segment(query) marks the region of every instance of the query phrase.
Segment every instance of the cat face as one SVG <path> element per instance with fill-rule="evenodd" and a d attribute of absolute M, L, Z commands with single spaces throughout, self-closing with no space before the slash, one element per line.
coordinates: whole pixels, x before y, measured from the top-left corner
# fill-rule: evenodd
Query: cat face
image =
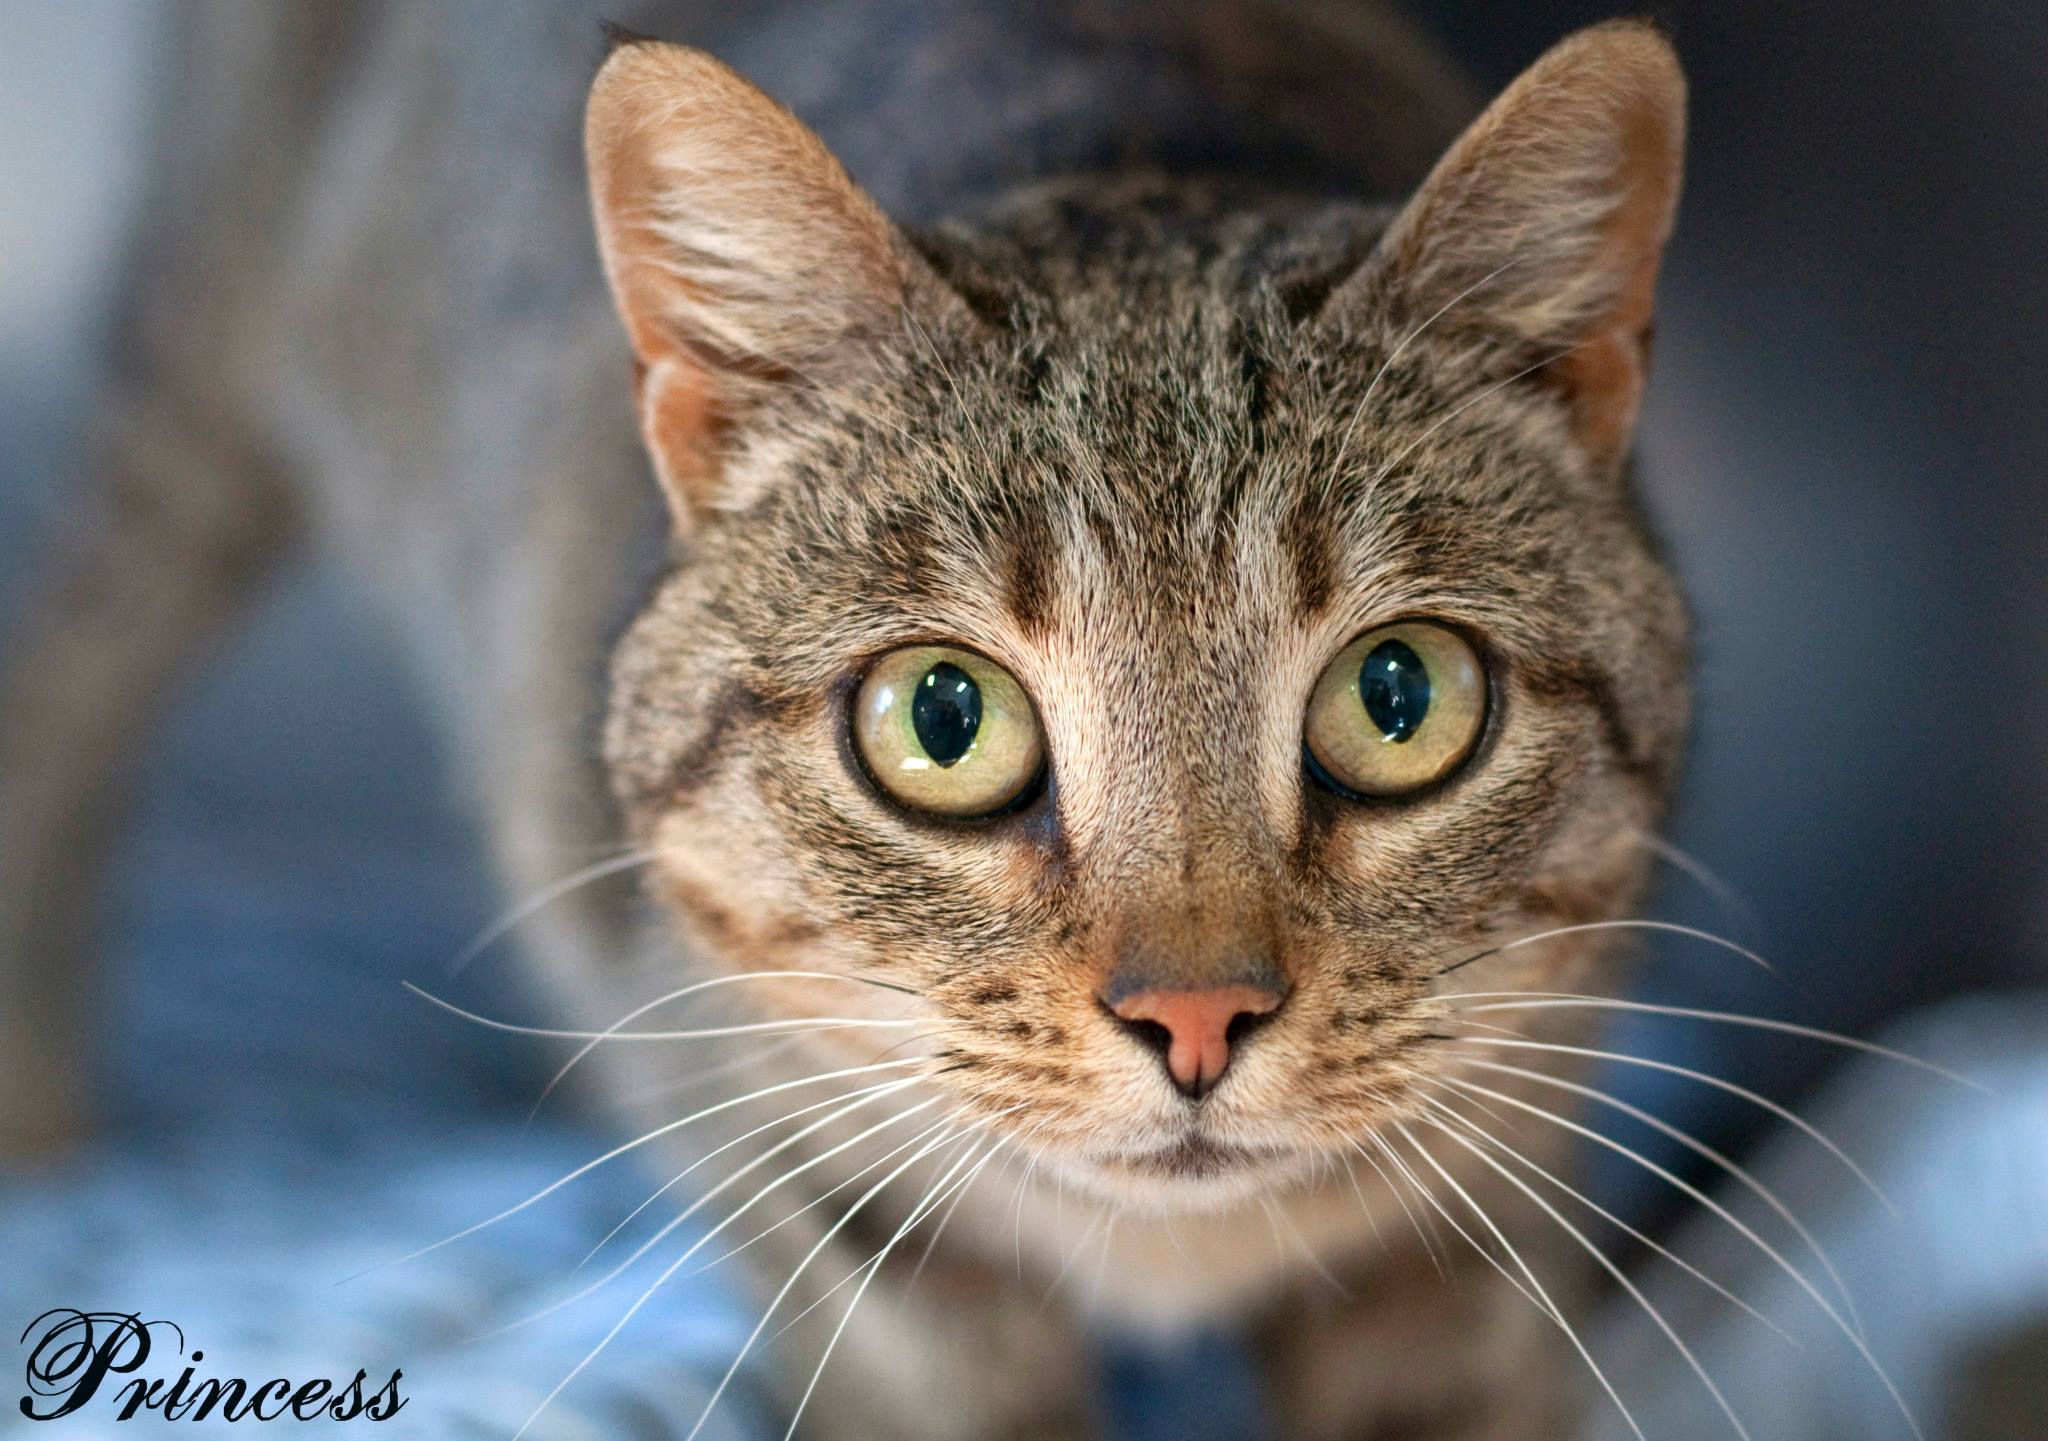
<path fill-rule="evenodd" d="M 1029 195 L 979 225 L 909 240 L 883 222 L 800 125 L 711 60 L 666 46 L 629 46 L 609 62 L 592 99 L 591 152 L 605 258 L 640 360 L 642 423 L 682 531 L 681 560 L 618 650 L 607 749 L 621 803 L 655 855 L 653 887 L 693 949 L 729 968 L 840 974 L 893 988 L 794 981 L 753 988 L 783 1013 L 914 1017 L 912 1031 L 832 1032 L 814 1044 L 852 1064 L 892 1046 L 931 1057 L 932 1087 L 1082 1186 L 1160 1209 L 1211 1206 L 1306 1170 L 1417 1103 L 1436 1061 L 1449 966 L 1515 934 L 1614 916 L 1629 903 L 1683 737 L 1683 615 L 1619 473 L 1641 380 L 1650 286 L 1675 195 L 1680 85 L 1664 42 L 1639 27 L 1605 27 L 1560 46 L 1480 119 L 1403 211 L 1239 205 L 1157 180 L 1063 187 Z M 1569 986 L 1599 939 L 1580 933 L 1499 957 L 1482 983 Z"/>

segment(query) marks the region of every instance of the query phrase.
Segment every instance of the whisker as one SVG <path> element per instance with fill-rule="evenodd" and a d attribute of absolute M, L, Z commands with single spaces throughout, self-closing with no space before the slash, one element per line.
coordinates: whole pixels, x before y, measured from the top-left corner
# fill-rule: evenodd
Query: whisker
<path fill-rule="evenodd" d="M 972 438 L 993 473 L 1002 469 L 998 456 L 976 419 L 976 408 L 968 402 L 953 370 L 946 362 L 928 330 L 907 306 L 901 309 L 901 316 L 923 342 L 952 394 Z"/>
<path fill-rule="evenodd" d="M 665 1224 L 629 1256 L 597 1281 L 525 1318 L 518 1325 L 528 1324 L 584 1299 L 616 1280 L 719 1194 L 772 1157 L 837 1118 L 828 1116 L 768 1151 L 714 1187 Z M 793 1167 L 767 1183 L 686 1248 L 663 1274 L 659 1285 L 753 1207 L 786 1183 L 880 1132 L 930 1109 L 940 1101 L 935 1096 L 871 1125 L 854 1136 Z M 690 1274 L 710 1270 L 734 1253 L 829 1199 L 832 1195 L 949 1123 L 944 1118 L 925 1127 L 840 1183 L 738 1247 L 731 1248 Z"/>
<path fill-rule="evenodd" d="M 955 1124 L 959 1113 L 953 1112 L 945 1117 L 817 1196 L 789 1215 L 778 1220 L 697 1268 L 691 1274 L 696 1275 L 713 1269 L 731 1257 L 751 1247 L 839 1192 L 857 1183 L 859 1179 L 940 1126 Z M 1007 1112 L 1000 1112 L 993 1116 L 973 1123 L 968 1129 L 984 1127 Z"/>
<path fill-rule="evenodd" d="M 1755 909 L 1725 881 L 1697 859 L 1654 831 L 1642 830 L 1637 833 L 1641 844 L 1662 860 L 1688 877 L 1713 899 L 1726 917 L 1753 926 L 1757 919 Z"/>
<path fill-rule="evenodd" d="M 878 1251 L 822 1351 L 803 1394 L 793 1413 L 783 1441 L 793 1441 L 798 1424 L 837 1345 L 871 1283 L 896 1246 L 924 1214 L 924 1201 L 921 1201 Z M 976 1153 L 971 1144 L 966 1150 L 925 1194 L 925 1201 Z"/>
<path fill-rule="evenodd" d="M 623 1108 L 638 1107 L 648 1102 L 683 1094 L 788 1053 L 804 1041 L 802 1034 L 776 1038 L 775 1043 L 748 1050 L 747 1054 L 714 1066 L 692 1069 L 688 1073 L 642 1087 L 623 1091 L 614 1097 L 615 1104 Z M 530 1110 L 528 1120 L 532 1120 L 535 1113 Z M 536 1112 L 541 1102 L 535 1101 Z"/>
<path fill-rule="evenodd" d="M 1285 1230 L 1300 1255 L 1323 1281 L 1339 1296 L 1347 1300 L 1352 1299 L 1353 1294 L 1349 1288 L 1329 1271 L 1297 1227 L 1284 1211 L 1276 1208 L 1270 1214 L 1277 1227 Z"/>
<path fill-rule="evenodd" d="M 1350 1138 L 1350 1145 L 1374 1169 L 1389 1193 L 1401 1207 L 1441 1280 L 1448 1280 L 1448 1273 L 1423 1228 L 1419 1219 L 1409 1206 L 1406 1197 L 1371 1152 L 1367 1151 L 1355 1138 Z M 1386 1143 L 1372 1136 L 1376 1146 L 1385 1154 L 1387 1148 Z"/>
<path fill-rule="evenodd" d="M 832 972 L 780 970 L 741 972 L 712 978 L 686 986 L 644 1003 L 623 1016 L 604 1031 L 591 1036 L 552 1076 L 534 1103 L 535 1110 L 561 1083 L 575 1066 L 584 1059 L 603 1041 L 621 1033 L 621 1027 L 662 1006 L 710 990 L 744 981 L 786 979 L 821 980 L 864 985 L 911 996 L 917 995 L 912 989 L 871 978 Z"/>
<path fill-rule="evenodd" d="M 1273 1241 L 1276 1266 L 1284 1267 L 1287 1259 L 1285 1244 L 1281 1236 L 1278 1221 L 1269 1198 L 1262 1194 L 1257 1194 L 1254 1198 L 1259 1204 L 1269 1223 L 1269 1230 Z"/>
<path fill-rule="evenodd" d="M 1529 1302 L 1560 1326 L 1565 1325 L 1562 1313 L 1544 1292 L 1533 1292 L 1516 1277 L 1506 1271 L 1498 1257 L 1469 1233 L 1452 1215 L 1423 1179 L 1415 1174 L 1412 1167 L 1401 1161 L 1401 1170 L 1408 1176 L 1418 1196 L 1447 1223 L 1460 1238 L 1495 1269 Z M 1495 1239 L 1513 1255 L 1513 1248 L 1480 1208 L 1466 1196 L 1467 1202 Z M 1414 1148 L 1415 1140 L 1402 1121 L 1389 1123 Z M 1389 1140 L 1382 1144 L 1390 1159 L 1399 1156 Z M 1453 1180 L 1453 1189 L 1463 1193 Z"/>
<path fill-rule="evenodd" d="M 875 1196 L 927 1154 L 957 1137 L 957 1133 L 947 1132 L 915 1153 L 863 1193 L 817 1241 L 798 1264 L 770 1302 L 759 1321 L 728 1367 L 684 1441 L 694 1441 L 725 1391 L 775 1313 L 812 1262 Z"/>
<path fill-rule="evenodd" d="M 1491 1253 L 1473 1243 L 1475 1247 L 1518 1291 L 1561 1329 L 1638 1441 L 1648 1441 L 1635 1418 L 1560 1307 L 1549 1294 L 1527 1262 L 1485 1210 L 1453 1176 L 1401 1125 L 1402 1132 L 1411 1146 L 1455 1191 L 1506 1251 L 1528 1282 L 1527 1288 L 1509 1274 Z"/>
<path fill-rule="evenodd" d="M 885 1250 L 877 1251 L 771 1333 L 764 1344 L 772 1344 L 843 1289 L 874 1269 L 885 1259 Z M 941 1192 L 937 1185 L 928 1189 L 912 1212 L 913 1222 L 920 1221 L 958 1192 L 966 1177 L 948 1186 Z M 976 1174 L 980 1168 L 978 1162 L 968 1175 Z M 998 1148 L 991 1147 L 984 1160 Z M 971 1146 L 968 1153 L 970 1160 L 974 1153 Z"/>
<path fill-rule="evenodd" d="M 1391 1161 L 1407 1176 L 1419 1199 L 1441 1216 L 1454 1232 L 1530 1303 L 1560 1326 L 1566 1325 L 1562 1313 L 1539 1286 L 1533 1292 L 1504 1267 L 1499 1259 L 1464 1228 L 1431 1190 L 1398 1155 L 1390 1142 L 1376 1137 Z M 1467 1197 L 1467 1201 L 1486 1228 L 1514 1256 L 1514 1250 L 1488 1217 Z M 1400 1121 L 1390 1123 L 1414 1147 L 1415 1140 Z M 1449 1281 L 1449 1271 L 1440 1269 L 1440 1278 Z"/>
<path fill-rule="evenodd" d="M 806 1126 L 761 1154 L 749 1166 L 756 1166 L 870 1101 L 890 1095 L 916 1084 L 917 1077 L 879 1083 L 799 1108 L 754 1128 L 697 1158 L 632 1210 L 585 1255 L 574 1270 L 579 1271 L 593 1259 L 627 1226 L 657 1200 L 699 1168 L 721 1154 L 771 1129 L 818 1110 L 839 1107 L 813 1126 Z M 744 1168 L 726 1179 L 730 1181 L 748 1173 Z"/>
<path fill-rule="evenodd" d="M 1376 479 L 1382 481 L 1389 477 L 1403 460 L 1464 411 L 1543 368 L 1568 357 L 1593 342 L 1584 341 L 1555 352 L 1525 367 L 1454 406 L 1419 434 L 1379 469 Z"/>
<path fill-rule="evenodd" d="M 1536 1191 L 1481 1148 L 1456 1131 L 1429 1117 L 1422 1120 L 1476 1157 L 1536 1204 L 1631 1296 L 1674 1347 L 1717 1404 L 1741 1441 L 1752 1441 L 1746 1429 L 1717 1384 L 1679 1334 L 1625 1273 L 1590 1241 L 1583 1232 Z"/>
<path fill-rule="evenodd" d="M 1020 1176 L 1013 1198 L 1013 1249 L 1018 1281 L 1022 1282 L 1024 1272 L 1021 1250 L 1021 1212 L 1025 1192 L 1037 1168 L 1039 1157 L 1033 1153 Z"/>
<path fill-rule="evenodd" d="M 609 877 L 646 866 L 657 858 L 653 851 L 641 848 L 584 867 L 545 887 L 511 909 L 497 921 L 478 934 L 449 964 L 448 975 L 457 974 L 498 941 L 543 909 L 579 889 Z"/>
<path fill-rule="evenodd" d="M 1778 1197 L 1737 1163 L 1662 1119 L 1589 1086 L 1531 1069 L 1466 1058 L 1464 1065 L 1553 1085 L 1628 1115 L 1705 1157 L 1746 1187 L 1782 1218 L 1814 1255 L 1840 1295 L 1856 1334 L 1862 1334 L 1862 1324 L 1846 1281 L 1816 1237 Z M 1532 1103 L 1512 1097 L 1518 1107 L 1595 1142 L 1654 1174 L 1732 1226 L 1827 1311 L 1833 1309 L 1813 1291 L 1810 1280 L 1757 1234 L 1700 1189 L 1622 1143 Z M 1464 1091 L 1487 1090 L 1453 1076 L 1445 1079 Z M 1850 1325 L 1836 1315 L 1837 1324 Z"/>
<path fill-rule="evenodd" d="M 1011 1137 L 997 1140 L 968 1175 L 964 1185 L 956 1187 L 937 1226 L 927 1241 L 904 1287 L 905 1297 L 914 1289 L 950 1222 L 973 1182 L 987 1164 L 1010 1144 Z"/>
<path fill-rule="evenodd" d="M 1325 493 L 1326 497 L 1346 457 L 1356 428 L 1379 385 L 1405 350 L 1455 307 L 1515 265 L 1521 263 L 1527 256 L 1517 255 L 1461 290 L 1407 334 L 1389 353 L 1374 375 L 1353 411 L 1339 442 L 1334 458 L 1325 474 Z"/>
<path fill-rule="evenodd" d="M 400 984 L 417 996 L 465 1020 L 497 1031 L 554 1039 L 653 1041 L 671 1041 L 858 1028 L 896 1029 L 932 1024 L 922 1019 L 879 1020 L 850 1017 L 800 1017 L 676 1031 L 586 1031 L 528 1026 L 508 1022 L 471 1012 L 424 990 L 408 980 Z M 750 979 L 761 973 L 751 973 L 744 978 Z"/>
<path fill-rule="evenodd" d="M 1472 1122 L 1469 1117 L 1428 1096 L 1419 1096 L 1423 1103 L 1459 1124 L 1480 1140 L 1527 1169 L 1585 1207 L 1590 1211 L 1712 1290 L 1795 1347 L 1801 1345 L 1793 1336 L 1768 1317 L 1716 1280 L 1604 1207 L 1545 1167 Z M 1461 1097 L 1469 1104 L 1477 1104 L 1469 1097 Z"/>
<path fill-rule="evenodd" d="M 1988 1095 L 1988 1088 L 1935 1063 L 1862 1038 L 1785 1021 L 1743 1014 L 1572 993 L 1536 991 L 1463 992 L 1441 998 L 1461 1013 L 1562 1008 L 1595 1008 L 1705 1021 L 1780 1033 L 1844 1047 L 1921 1070 Z M 1465 1005 L 1475 999 L 1489 1002 L 1481 1005 Z"/>
<path fill-rule="evenodd" d="M 1120 1202 L 1110 1214 L 1099 1246 L 1097 1263 L 1088 1294 L 1088 1301 L 1085 1310 L 1092 1311 L 1097 1308 L 1106 1271 L 1108 1259 L 1112 1251 L 1116 1229 L 1127 1207 Z"/>
<path fill-rule="evenodd" d="M 1487 948 L 1440 969 L 1437 976 L 1448 975 L 1480 961 L 1527 946 L 1573 934 L 1611 930 L 1639 930 L 1674 934 L 1700 941 L 1739 956 L 1775 976 L 1778 969 L 1759 954 L 1730 940 L 1699 928 L 1668 922 L 1648 920 L 1622 919 L 1579 923 L 1550 929 Z"/>
<path fill-rule="evenodd" d="M 427 1246 L 342 1278 L 343 1282 L 355 1280 L 369 1273 L 421 1257 L 516 1214 L 589 1172 L 653 1140 L 711 1116 L 761 1098 L 806 1085 L 891 1069 L 901 1069 L 925 1064 L 919 1058 L 872 1064 L 813 1075 L 783 1082 L 718 1103 L 673 1122 L 666 1123 L 587 1162 L 513 1206 Z"/>
<path fill-rule="evenodd" d="M 1350 1157 L 1344 1157 L 1343 1172 L 1352 1189 L 1361 1209 L 1383 1254 L 1391 1256 L 1391 1249 L 1377 1224 L 1376 1216 L 1359 1183 L 1354 1166 L 1350 1164 Z"/>
<path fill-rule="evenodd" d="M 1083 1232 L 1079 1240 L 1065 1256 L 1060 1267 L 1048 1285 L 1040 1303 L 1038 1314 L 1042 1315 L 1048 1308 L 1075 1262 L 1086 1250 L 1108 1213 L 1098 1209 Z"/>
<path fill-rule="evenodd" d="M 518 1441 L 561 1392 L 597 1358 L 662 1285 L 666 1283 L 687 1257 L 685 1252 L 685 1258 L 680 1258 L 659 1276 L 635 1301 L 604 1336 L 549 1392 L 513 1435 L 512 1441 Z M 758 1337 L 760 1326 L 757 1326 L 746 1347 L 734 1360 L 710 1398 L 685 1441 L 692 1441 L 708 1418 L 750 1348 L 754 1337 Z M 813 1257 L 838 1229 L 848 1221 L 861 1203 L 855 1205 L 811 1252 Z M 920 1152 L 876 1186 L 875 1191 L 899 1174 L 924 1153 Z M 802 1270 L 801 1265 L 776 1299 L 786 1293 Z M 867 1195 L 875 1194 L 873 1189 Z"/>
<path fill-rule="evenodd" d="M 1449 1280 L 1449 1270 L 1438 1248 L 1441 1242 L 1425 1208 L 1420 1217 L 1412 1212 L 1407 1213 L 1440 1279 Z M 1376 1135 L 1368 1137 L 1382 1155 L 1406 1181 L 1410 1190 L 1426 1205 L 1434 1204 L 1434 1197 L 1393 1149 L 1390 1143 Z"/>
<path fill-rule="evenodd" d="M 1711 1199 L 1651 1161 L 1597 1133 L 1558 1116 L 1484 1088 L 1476 1088 L 1520 1106 L 1617 1151 L 1687 1194 L 1740 1232 L 1811 1298 L 1838 1330 L 1850 1341 L 1883 1385 L 1916 1438 L 1920 1431 L 1904 1400 L 1868 1346 L 1858 1323 L 1852 1327 L 1799 1270 L 1792 1267 L 1751 1229 Z M 1474 1084 L 1451 1080 L 1462 1089 Z"/>
<path fill-rule="evenodd" d="M 1705 1072 L 1673 1063 L 1614 1051 L 1556 1043 L 1491 1036 L 1457 1036 L 1457 1044 L 1494 1046 L 1574 1055 L 1644 1068 L 1683 1077 L 1748 1101 L 1793 1126 L 1820 1145 L 1848 1169 L 1895 1218 L 1899 1213 L 1866 1171 L 1830 1137 L 1786 1107 L 1757 1092 Z"/>

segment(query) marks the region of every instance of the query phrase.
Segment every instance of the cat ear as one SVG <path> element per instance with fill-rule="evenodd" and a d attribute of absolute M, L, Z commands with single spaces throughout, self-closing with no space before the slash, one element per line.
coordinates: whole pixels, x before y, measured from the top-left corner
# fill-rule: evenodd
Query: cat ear
<path fill-rule="evenodd" d="M 1366 265 L 1331 296 L 1329 313 L 1360 305 L 1391 308 L 1401 324 L 1453 331 L 1476 325 L 1525 349 L 1530 364 L 1555 356 L 1539 373 L 1568 400 L 1574 435 L 1597 464 L 1613 465 L 1626 451 L 1646 373 L 1655 279 L 1680 192 L 1686 84 L 1669 42 L 1650 24 L 1620 20 L 1581 31 L 1555 46 L 1519 77 L 1458 139 L 1386 232 Z"/>
<path fill-rule="evenodd" d="M 965 313 L 965 305 L 937 277 L 807 127 L 727 66 L 695 49 L 631 40 L 615 49 L 595 78 L 588 102 L 585 137 L 597 232 L 605 270 L 634 352 L 641 431 L 680 528 L 724 499 L 723 458 L 730 430 L 781 387 L 828 381 L 858 365 L 869 343 L 902 328 L 904 309 Z"/>

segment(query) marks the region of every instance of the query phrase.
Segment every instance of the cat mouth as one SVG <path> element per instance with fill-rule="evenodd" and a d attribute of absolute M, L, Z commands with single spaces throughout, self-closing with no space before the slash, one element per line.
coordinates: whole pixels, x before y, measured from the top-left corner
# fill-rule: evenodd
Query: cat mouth
<path fill-rule="evenodd" d="M 1114 1168 L 1145 1175 L 1178 1179 L 1201 1179 L 1252 1168 L 1272 1159 L 1280 1153 L 1270 1148 L 1254 1148 L 1221 1143 L 1196 1134 L 1186 1136 L 1169 1145 L 1150 1151 L 1115 1157 L 1108 1163 Z"/>

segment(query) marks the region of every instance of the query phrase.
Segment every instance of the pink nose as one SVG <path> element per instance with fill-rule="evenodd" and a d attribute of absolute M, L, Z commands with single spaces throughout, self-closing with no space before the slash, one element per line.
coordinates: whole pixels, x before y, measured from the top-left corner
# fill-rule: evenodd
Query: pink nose
<path fill-rule="evenodd" d="M 1192 1098 L 1202 1096 L 1216 1084 L 1228 1064 L 1232 1045 L 1259 1019 L 1275 1011 L 1284 997 L 1281 993 L 1255 985 L 1234 985 L 1198 990 L 1153 989 L 1135 992 L 1109 1007 L 1133 1034 L 1159 1051 L 1176 1086 Z"/>

